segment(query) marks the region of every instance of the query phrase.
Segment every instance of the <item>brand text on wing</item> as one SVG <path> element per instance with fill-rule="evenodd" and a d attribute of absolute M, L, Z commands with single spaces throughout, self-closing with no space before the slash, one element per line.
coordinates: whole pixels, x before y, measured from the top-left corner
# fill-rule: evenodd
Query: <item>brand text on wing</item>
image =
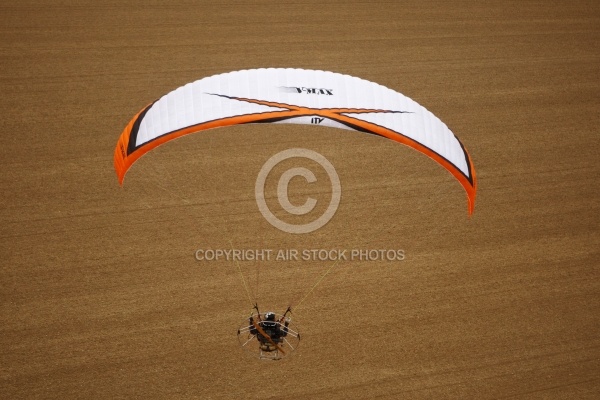
<path fill-rule="evenodd" d="M 284 87 L 283 89 L 288 92 L 301 94 L 322 95 L 333 96 L 333 89 L 318 88 L 296 87 Z"/>

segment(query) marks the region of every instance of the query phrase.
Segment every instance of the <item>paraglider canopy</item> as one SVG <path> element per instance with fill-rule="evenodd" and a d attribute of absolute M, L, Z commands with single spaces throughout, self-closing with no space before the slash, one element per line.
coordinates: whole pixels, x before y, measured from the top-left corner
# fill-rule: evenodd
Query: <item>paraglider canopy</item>
<path fill-rule="evenodd" d="M 315 70 L 269 68 L 237 71 L 205 78 L 188 84 L 169 93 L 147 106 L 134 116 L 119 138 L 114 155 L 114 165 L 121 185 L 127 171 L 137 159 L 158 145 L 187 134 L 213 128 L 249 123 L 287 123 L 310 124 L 358 131 L 381 136 L 406 145 L 428 156 L 444 167 L 461 183 L 467 194 L 469 215 L 473 212 L 477 186 L 474 167 L 469 155 L 460 141 L 441 120 L 426 109 L 409 98 L 393 90 L 372 82 L 338 73 Z"/>

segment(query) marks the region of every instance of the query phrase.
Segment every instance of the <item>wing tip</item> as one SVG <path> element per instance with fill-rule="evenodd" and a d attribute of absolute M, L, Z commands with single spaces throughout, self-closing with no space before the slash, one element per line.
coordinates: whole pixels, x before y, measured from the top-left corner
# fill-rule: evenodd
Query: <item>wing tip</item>
<path fill-rule="evenodd" d="M 475 170 L 472 166 L 471 170 L 472 176 L 472 181 L 471 186 L 465 186 L 465 188 L 467 193 L 468 207 L 468 211 L 469 217 L 473 217 L 472 216 L 474 212 L 476 198 L 477 186 L 477 179 L 475 174 Z"/>
<path fill-rule="evenodd" d="M 471 218 L 474 212 L 475 202 L 475 198 L 470 196 L 466 196 L 468 197 L 468 214 L 469 218 Z"/>

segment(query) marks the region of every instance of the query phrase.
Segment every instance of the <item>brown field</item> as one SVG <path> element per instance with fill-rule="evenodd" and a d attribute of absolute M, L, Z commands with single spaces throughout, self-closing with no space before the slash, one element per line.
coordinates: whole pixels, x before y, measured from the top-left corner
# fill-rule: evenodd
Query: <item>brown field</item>
<path fill-rule="evenodd" d="M 254 2 L 144 1 L 37 1 L 29 0 L 0 4 L 0 66 L 2 141 L 0 148 L 0 399 L 174 398 L 397 399 L 600 399 L 600 3 L 596 1 L 258 1 Z M 188 82 L 222 72 L 258 67 L 293 67 L 336 71 L 380 83 L 414 99 L 442 119 L 462 141 L 473 158 L 479 180 L 477 204 L 469 219 L 465 193 L 453 177 L 425 156 L 391 141 L 351 131 L 296 125 L 248 125 L 208 131 L 176 140 L 150 152 L 131 168 L 121 189 L 112 166 L 113 149 L 124 126 L 145 104 Z M 299 349 L 281 362 L 260 361 L 243 353 L 235 332 L 251 306 L 233 262 L 197 262 L 196 249 L 233 247 L 241 249 L 403 249 L 406 257 L 402 262 L 348 261 L 338 263 L 293 314 L 303 336 Z M 342 181 L 342 201 L 333 221 L 310 235 L 291 235 L 275 229 L 259 214 L 254 197 L 254 181 L 263 163 L 276 152 L 294 147 L 310 148 L 328 157 Z M 332 262 L 240 262 L 239 266 L 260 306 L 280 312 L 304 296 Z M 322 178 L 315 187 L 298 184 L 295 201 L 328 192 Z"/>

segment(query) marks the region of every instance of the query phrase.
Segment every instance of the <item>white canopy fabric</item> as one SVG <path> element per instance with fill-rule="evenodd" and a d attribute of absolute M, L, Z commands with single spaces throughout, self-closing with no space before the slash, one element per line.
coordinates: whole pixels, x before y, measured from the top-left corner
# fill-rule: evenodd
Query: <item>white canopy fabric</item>
<path fill-rule="evenodd" d="M 435 160 L 455 176 L 466 190 L 469 204 L 469 214 L 473 211 L 476 192 L 476 178 L 471 159 L 459 140 L 442 121 L 426 109 L 409 98 L 393 90 L 372 82 L 338 73 L 315 70 L 269 68 L 237 71 L 205 78 L 185 85 L 165 95 L 145 108 L 132 119 L 123 132 L 115 150 L 114 164 L 120 183 L 131 165 L 142 155 L 158 145 L 184 135 L 208 129 L 246 123 L 288 123 L 311 124 L 348 129 L 380 135 L 412 147 Z"/>

